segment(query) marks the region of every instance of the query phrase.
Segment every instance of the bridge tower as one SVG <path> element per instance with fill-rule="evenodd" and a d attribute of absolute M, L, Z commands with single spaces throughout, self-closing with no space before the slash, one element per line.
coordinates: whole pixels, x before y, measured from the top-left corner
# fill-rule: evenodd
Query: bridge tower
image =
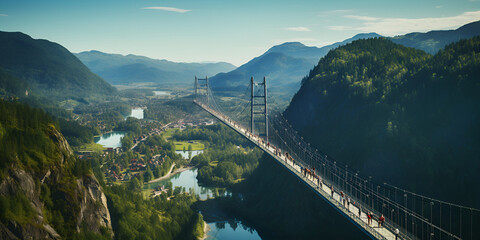
<path fill-rule="evenodd" d="M 255 84 L 253 77 L 251 77 L 251 128 L 251 132 L 254 134 L 255 119 L 255 115 L 263 115 L 264 119 L 264 125 L 265 127 L 264 134 L 260 135 L 261 136 L 265 136 L 266 141 L 268 142 L 268 121 L 267 100 L 267 90 L 266 79 L 264 76 L 263 81 L 264 82 L 256 83 Z M 263 95 L 255 95 L 255 86 L 262 86 L 264 91 L 263 90 Z M 259 98 L 264 99 L 259 102 L 261 103 L 256 103 L 255 98 Z"/>
<path fill-rule="evenodd" d="M 195 76 L 194 96 L 196 101 L 198 102 L 198 97 L 200 93 L 199 92 L 200 90 L 204 90 L 205 92 L 206 100 L 204 104 L 206 104 L 208 107 L 209 102 L 209 98 L 208 83 L 208 77 L 206 76 L 205 78 L 201 79 L 202 78 L 197 78 L 197 76 Z M 200 81 L 205 81 L 205 83 L 201 83 Z"/>

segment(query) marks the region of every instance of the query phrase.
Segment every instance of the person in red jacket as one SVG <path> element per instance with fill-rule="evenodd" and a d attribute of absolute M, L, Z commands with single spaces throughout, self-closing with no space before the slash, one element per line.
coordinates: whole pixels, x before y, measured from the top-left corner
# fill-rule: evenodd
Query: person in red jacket
<path fill-rule="evenodd" d="M 372 215 L 369 211 L 367 214 L 368 224 L 369 226 L 371 224 L 372 220 Z"/>
<path fill-rule="evenodd" d="M 379 218 L 378 223 L 378 227 L 384 226 L 383 225 L 383 224 L 385 220 L 383 213 Z"/>

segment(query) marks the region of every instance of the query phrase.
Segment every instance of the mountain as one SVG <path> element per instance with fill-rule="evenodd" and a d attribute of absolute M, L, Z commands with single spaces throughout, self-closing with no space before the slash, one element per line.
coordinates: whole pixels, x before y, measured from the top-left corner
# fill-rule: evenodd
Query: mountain
<path fill-rule="evenodd" d="M 300 86 L 301 79 L 317 64 L 319 59 L 328 53 L 332 49 L 358 39 L 366 38 L 379 37 L 377 33 L 371 33 L 367 34 L 359 34 L 351 38 L 341 42 L 319 48 L 306 46 L 298 42 L 289 42 L 272 47 L 262 55 L 253 59 L 240 67 L 230 72 L 217 74 L 209 79 L 213 90 L 232 90 L 239 89 L 241 90 L 249 84 L 249 80 L 252 76 L 257 80 L 263 79 L 264 75 L 267 79 L 269 91 L 277 97 L 288 99 L 297 91 Z"/>
<path fill-rule="evenodd" d="M 25 34 L 18 32 L 0 32 L 0 62 L 0 66 L 5 72 L 14 77 L 21 79 L 37 92 L 50 98 L 65 99 L 86 99 L 94 97 L 101 97 L 111 95 L 117 91 L 101 78 L 92 72 L 84 65 L 71 53 L 66 49 L 60 45 L 46 40 L 36 40 Z"/>
<path fill-rule="evenodd" d="M 329 52 L 309 74 L 285 111 L 284 116 L 300 134 L 312 144 L 337 160 L 359 170 L 363 176 L 370 176 L 423 194 L 452 202 L 478 207 L 480 202 L 480 191 L 472 189 L 469 185 L 480 183 L 478 172 L 480 168 L 480 107 L 480 77 L 480 36 L 449 45 L 433 56 L 422 51 L 396 44 L 387 39 L 378 39 L 358 40 Z"/>
<path fill-rule="evenodd" d="M 230 71 L 236 67 L 231 64 L 223 62 L 213 63 L 180 63 L 163 60 L 152 59 L 141 56 L 131 55 L 109 54 L 97 51 L 88 51 L 75 54 L 79 59 L 93 71 L 112 84 L 126 84 L 142 82 L 149 82 L 173 85 L 191 85 L 194 76 L 210 76 L 222 72 Z"/>
<path fill-rule="evenodd" d="M 420 49 L 429 53 L 434 54 L 445 47 L 447 45 L 458 41 L 462 39 L 467 39 L 476 36 L 480 35 L 480 21 L 476 21 L 465 25 L 455 30 L 436 31 L 432 31 L 425 33 L 411 33 L 404 35 L 391 38 L 392 42 L 399 44 L 409 47 Z"/>
<path fill-rule="evenodd" d="M 113 237 L 112 224 L 107 204 L 106 197 L 100 184 L 89 168 L 89 163 L 76 158 L 68 143 L 55 125 L 50 116 L 40 110 L 31 108 L 23 104 L 0 100 L 0 165 L 0 239 L 103 239 Z"/>

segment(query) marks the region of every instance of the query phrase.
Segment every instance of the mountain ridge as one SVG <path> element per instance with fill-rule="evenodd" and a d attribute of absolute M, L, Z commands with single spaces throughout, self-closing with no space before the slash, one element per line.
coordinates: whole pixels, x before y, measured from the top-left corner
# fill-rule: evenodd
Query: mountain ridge
<path fill-rule="evenodd" d="M 479 67 L 480 36 L 451 44 L 433 56 L 420 50 L 405 47 L 383 38 L 379 39 L 358 40 L 329 52 L 310 73 L 284 113 L 289 123 L 309 142 L 337 160 L 363 172 L 364 176 L 372 176 L 395 185 L 406 186 L 415 191 L 450 201 L 477 207 L 480 197 L 480 191 L 470 191 L 468 187 L 461 187 L 463 182 L 480 182 L 475 172 L 480 171 L 478 148 L 480 130 L 477 123 L 480 118 L 478 90 L 480 85 L 477 77 L 480 73 Z M 441 184 L 442 189 L 431 189 L 432 184 Z"/>
<path fill-rule="evenodd" d="M 174 85 L 182 85 L 190 83 L 193 76 L 197 75 L 201 76 L 206 75 L 212 75 L 220 72 L 232 70 L 236 67 L 229 63 L 224 62 L 206 63 L 192 63 L 174 62 L 163 59 L 153 59 L 143 56 L 131 54 L 126 55 L 106 53 L 96 50 L 92 50 L 74 54 L 93 71 L 107 80 L 110 84 L 129 84 L 139 82 L 149 82 Z M 143 73 L 146 69 L 148 74 Z"/>
<path fill-rule="evenodd" d="M 101 78 L 89 70 L 86 66 L 64 47 L 57 43 L 41 39 L 33 39 L 29 35 L 19 32 L 6 32 L 0 31 L 0 50 L 2 53 L 0 56 L 0 66 L 4 71 L 13 76 L 23 80 L 31 87 L 41 94 L 60 99 L 83 98 L 87 98 L 104 95 L 109 96 L 117 91 Z"/>
<path fill-rule="evenodd" d="M 358 34 L 349 39 L 319 48 L 305 45 L 299 42 L 289 42 L 274 46 L 269 49 L 263 54 L 238 67 L 234 70 L 227 73 L 221 73 L 214 76 L 209 79 L 213 90 L 229 91 L 241 88 L 248 85 L 248 79 L 252 76 L 256 79 L 261 79 L 265 76 L 269 82 L 269 88 L 272 94 L 281 99 L 289 100 L 298 89 L 302 78 L 316 65 L 321 57 L 328 53 L 331 49 L 355 40 L 361 38 L 377 37 L 381 35 L 374 33 Z M 270 70 L 265 67 L 270 65 Z"/>

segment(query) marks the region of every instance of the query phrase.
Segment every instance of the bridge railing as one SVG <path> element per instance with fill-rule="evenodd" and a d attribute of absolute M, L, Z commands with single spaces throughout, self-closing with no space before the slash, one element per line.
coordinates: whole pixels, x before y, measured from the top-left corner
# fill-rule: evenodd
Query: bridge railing
<path fill-rule="evenodd" d="M 301 137 L 281 114 L 270 114 L 270 116 L 277 116 L 269 119 L 270 131 L 270 138 L 263 140 L 281 150 L 284 155 L 287 151 L 297 165 L 313 172 L 327 184 L 333 185 L 338 192 L 342 192 L 348 196 L 366 212 L 370 212 L 377 218 L 383 214 L 386 220 L 384 226 L 392 232 L 399 229 L 401 239 L 477 239 L 480 235 L 480 210 L 453 204 L 434 199 L 407 191 L 385 183 L 378 183 L 369 178 L 364 178 L 357 172 L 345 165 L 341 164 L 309 144 Z M 195 101 L 231 122 L 243 128 L 248 129 L 241 121 L 242 117 L 235 113 L 229 113 L 220 105 L 208 87 L 204 91 L 205 95 L 196 97 Z M 243 104 L 243 111 L 240 105 L 234 107 L 234 110 L 244 113 L 249 104 Z M 228 116 L 236 116 L 237 121 Z"/>

